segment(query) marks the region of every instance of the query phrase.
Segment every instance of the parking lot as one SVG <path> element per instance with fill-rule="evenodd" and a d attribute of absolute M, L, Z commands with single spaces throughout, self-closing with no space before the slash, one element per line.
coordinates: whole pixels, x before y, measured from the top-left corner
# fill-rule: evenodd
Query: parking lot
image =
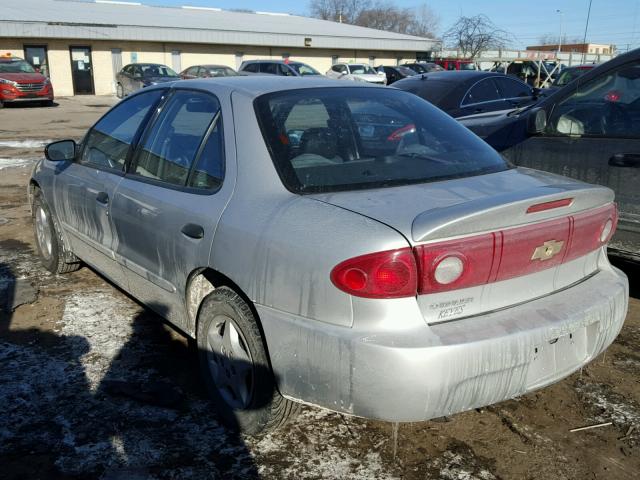
<path fill-rule="evenodd" d="M 303 478 L 504 479 L 637 479 L 640 466 L 640 269 L 630 263 L 615 261 L 629 276 L 631 295 L 628 318 L 615 344 L 585 368 L 553 386 L 507 402 L 424 423 L 394 424 L 348 417 L 306 406 L 298 418 L 281 430 L 258 439 L 231 436 L 218 423 L 199 380 L 198 364 L 188 342 L 151 312 L 87 267 L 65 276 L 50 275 L 38 264 L 26 194 L 31 165 L 42 153 L 42 146 L 55 139 L 78 138 L 117 99 L 110 97 L 81 96 L 57 99 L 58 106 L 47 108 L 13 107 L 0 111 L 0 304 L 0 379 L 0 476 L 9 479 L 107 479 Z M 573 432 L 569 430 L 612 422 L 604 426 Z"/>

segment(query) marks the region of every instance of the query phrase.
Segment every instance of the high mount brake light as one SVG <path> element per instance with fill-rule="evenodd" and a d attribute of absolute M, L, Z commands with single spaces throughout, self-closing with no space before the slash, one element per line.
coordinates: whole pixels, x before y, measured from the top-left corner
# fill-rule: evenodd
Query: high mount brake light
<path fill-rule="evenodd" d="M 412 249 L 406 248 L 363 255 L 343 261 L 331 271 L 331 280 L 339 289 L 356 296 L 368 298 L 397 298 L 448 291 L 476 286 L 526 275 L 547 269 L 585 255 L 607 244 L 615 232 L 618 218 L 616 206 L 612 204 L 600 208 L 568 216 L 514 228 L 456 239 L 420 245 Z"/>

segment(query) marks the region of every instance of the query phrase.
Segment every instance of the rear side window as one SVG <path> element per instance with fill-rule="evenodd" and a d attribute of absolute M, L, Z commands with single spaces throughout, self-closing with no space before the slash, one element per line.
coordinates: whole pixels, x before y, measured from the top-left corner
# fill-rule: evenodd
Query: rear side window
<path fill-rule="evenodd" d="M 124 166 L 129 148 L 138 130 L 154 105 L 159 101 L 165 90 L 153 90 L 136 95 L 123 101 L 106 114 L 91 130 L 85 139 L 83 151 L 79 162 L 99 168 L 104 168 L 122 171 Z"/>
<path fill-rule="evenodd" d="M 504 170 L 508 167 L 502 158 L 485 143 L 453 119 L 414 95 L 399 90 L 364 88 L 338 88 L 305 89 L 267 94 L 256 99 L 255 106 L 263 135 L 281 179 L 289 190 L 298 193 L 334 191 L 385 187 L 476 175 Z"/>
<path fill-rule="evenodd" d="M 162 112 L 142 142 L 138 152 L 133 173 L 144 177 L 178 186 L 186 186 L 192 166 L 200 149 L 201 144 L 205 135 L 210 128 L 220 109 L 217 99 L 211 95 L 185 90 L 177 90 L 164 107 Z"/>
<path fill-rule="evenodd" d="M 470 88 L 470 89 L 462 101 L 462 106 L 467 105 L 485 102 L 495 101 L 501 98 L 493 79 L 489 78 L 480 81 Z"/>

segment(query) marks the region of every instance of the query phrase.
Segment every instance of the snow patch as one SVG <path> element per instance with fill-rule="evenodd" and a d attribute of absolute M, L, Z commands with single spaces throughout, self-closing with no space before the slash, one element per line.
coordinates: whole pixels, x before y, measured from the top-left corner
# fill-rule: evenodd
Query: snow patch
<path fill-rule="evenodd" d="M 0 141 L 0 147 L 15 148 L 38 148 L 43 147 L 54 141 L 50 139 L 45 140 L 20 140 Z"/>
<path fill-rule="evenodd" d="M 9 168 L 23 167 L 31 165 L 37 161 L 37 158 L 0 158 L 0 170 L 4 169 Z"/>

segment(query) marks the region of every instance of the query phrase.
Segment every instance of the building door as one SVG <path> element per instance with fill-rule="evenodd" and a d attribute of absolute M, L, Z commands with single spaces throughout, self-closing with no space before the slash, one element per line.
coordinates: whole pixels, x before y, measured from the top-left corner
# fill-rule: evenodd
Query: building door
<path fill-rule="evenodd" d="M 47 47 L 44 45 L 24 45 L 24 59 L 28 62 L 42 74 L 48 77 L 50 76 L 48 59 L 47 52 Z"/>
<path fill-rule="evenodd" d="M 70 47 L 73 86 L 74 90 L 74 95 L 90 94 L 94 94 L 94 86 L 92 68 L 91 47 Z"/>
<path fill-rule="evenodd" d="M 122 64 L 122 50 L 118 48 L 112 48 L 111 51 L 112 64 L 113 80 L 113 85 L 112 90 L 115 94 L 116 90 L 117 78 L 118 73 L 122 70 L 123 65 Z"/>

